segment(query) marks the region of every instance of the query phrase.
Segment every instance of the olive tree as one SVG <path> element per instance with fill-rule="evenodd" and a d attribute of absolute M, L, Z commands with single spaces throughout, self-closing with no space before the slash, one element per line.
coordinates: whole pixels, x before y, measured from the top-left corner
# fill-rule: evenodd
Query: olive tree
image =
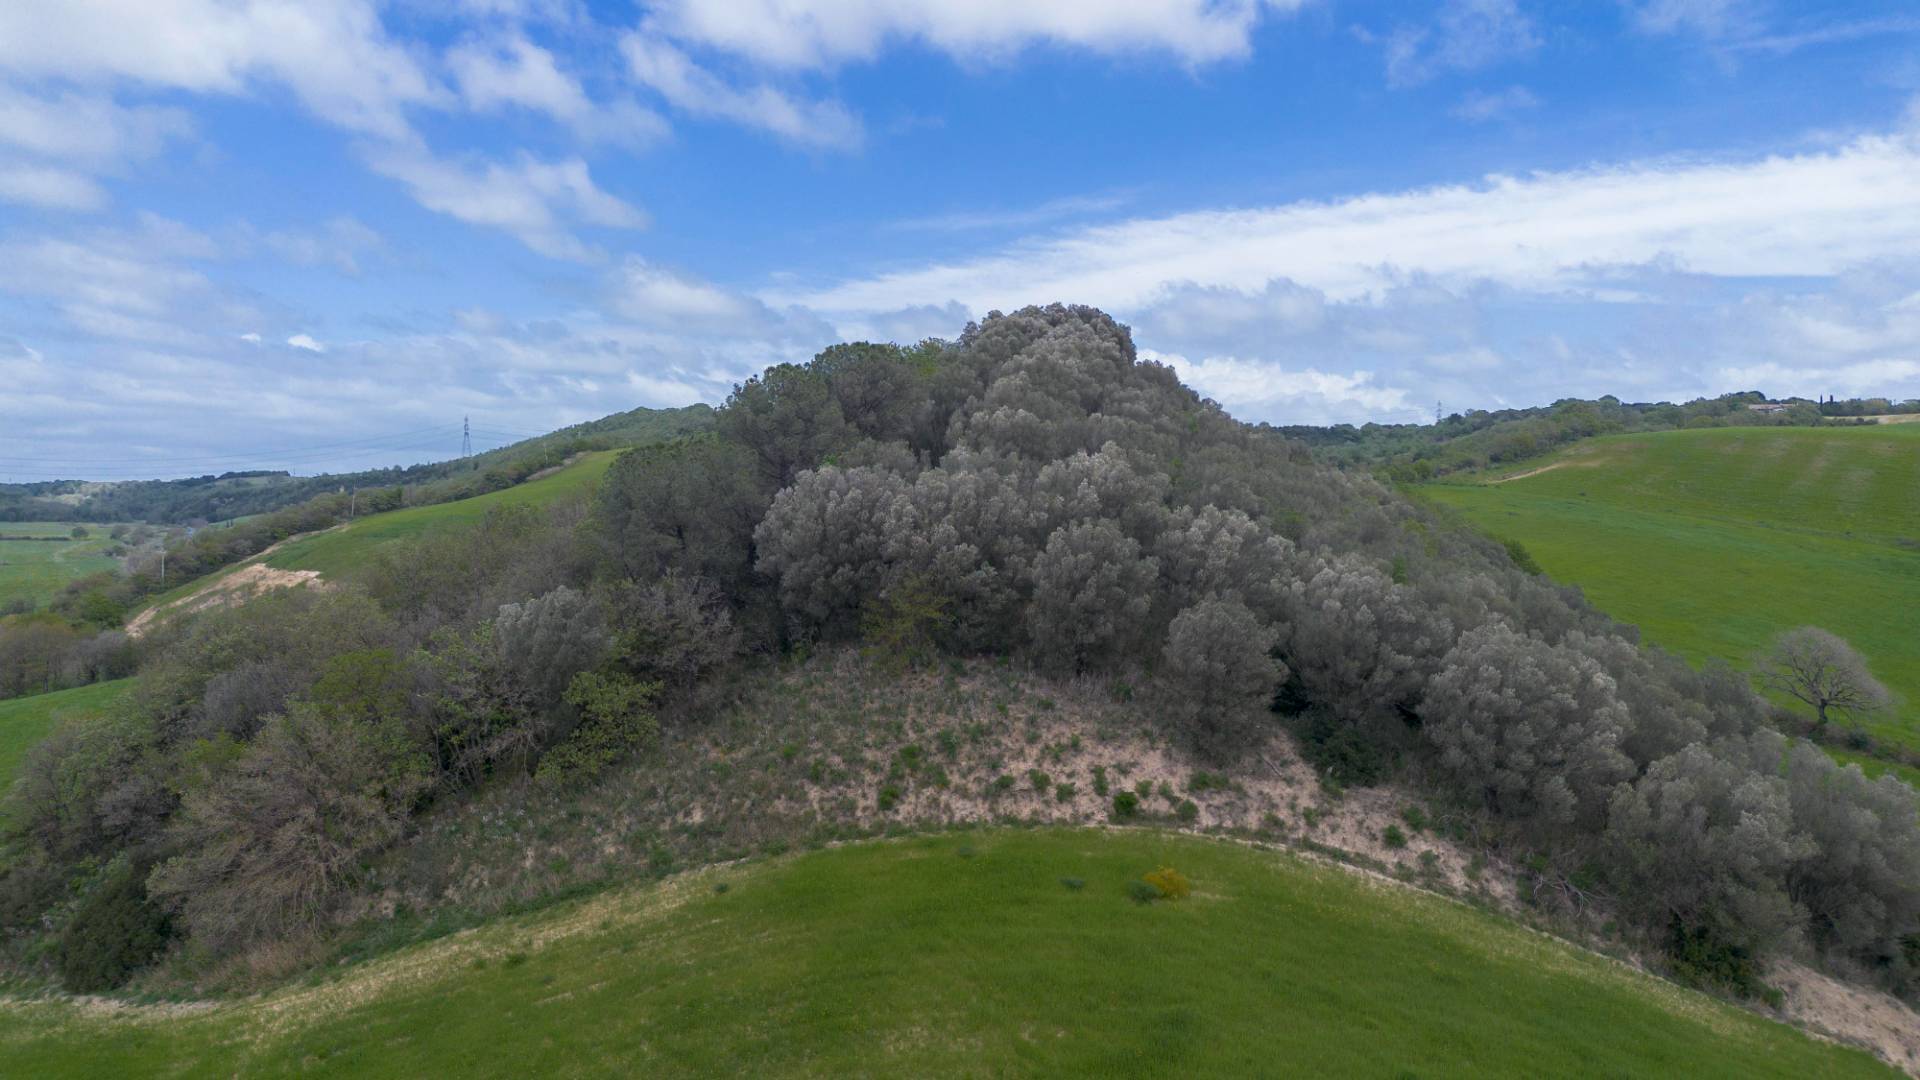
<path fill-rule="evenodd" d="M 1152 607 L 1158 560 L 1141 556 L 1140 545 L 1107 519 L 1080 522 L 1055 530 L 1033 565 L 1033 593 L 1028 620 L 1034 648 L 1042 660 L 1060 670 L 1079 673 L 1117 660 L 1141 634 Z"/>
<path fill-rule="evenodd" d="M 1163 652 L 1163 685 L 1169 714 L 1185 728 L 1202 751 L 1218 758 L 1245 744 L 1278 685 L 1286 676 L 1285 666 L 1270 655 L 1279 634 L 1238 599 L 1210 596 L 1183 610 L 1170 623 Z"/>
<path fill-rule="evenodd" d="M 1612 680 L 1595 660 L 1569 647 L 1547 645 L 1496 621 L 1464 634 L 1430 681 L 1422 703 L 1423 733 L 1438 751 L 1441 766 L 1496 813 L 1514 820 L 1562 827 L 1598 818 L 1613 785 L 1631 774 L 1631 763 L 1618 747 L 1630 721 Z"/>

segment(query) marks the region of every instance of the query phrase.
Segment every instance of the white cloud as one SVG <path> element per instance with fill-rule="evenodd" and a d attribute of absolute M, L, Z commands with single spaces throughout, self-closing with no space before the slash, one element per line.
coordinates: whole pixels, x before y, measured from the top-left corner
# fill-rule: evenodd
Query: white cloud
<path fill-rule="evenodd" d="M 324 345 L 308 334 L 298 333 L 287 337 L 286 344 L 291 347 L 314 353 L 325 353 L 326 349 Z"/>
<path fill-rule="evenodd" d="M 1449 111 L 1457 118 L 1470 122 L 1485 122 L 1513 112 L 1537 108 L 1540 104 L 1539 99 L 1525 87 L 1516 85 L 1497 91 L 1470 91 Z"/>
<path fill-rule="evenodd" d="M 744 88 L 734 86 L 701 67 L 667 41 L 638 31 L 623 37 L 622 46 L 632 77 L 655 91 L 676 108 L 697 116 L 723 119 L 766 131 L 786 141 L 813 148 L 844 150 L 857 149 L 865 139 L 860 121 L 836 101 L 803 101 L 767 84 Z"/>
<path fill-rule="evenodd" d="M 1754 32 L 1761 24 L 1762 20 L 1757 3 L 1751 0 L 1626 0 L 1625 5 L 1635 28 L 1650 34 L 1692 33 L 1715 38 Z"/>
<path fill-rule="evenodd" d="M 263 340 L 262 335 L 256 332 L 249 332 L 238 335 L 239 339 L 253 345 L 257 345 L 261 344 Z"/>
<path fill-rule="evenodd" d="M 327 265 L 349 275 L 360 273 L 360 259 L 367 254 L 382 250 L 385 246 L 384 238 L 376 231 L 351 216 L 343 215 L 331 219 L 316 228 L 297 228 L 273 231 L 264 236 L 263 243 L 269 250 L 295 264 L 305 266 Z"/>
<path fill-rule="evenodd" d="M 94 210 L 107 202 L 106 192 L 93 179 L 83 174 L 56 167 L 17 162 L 0 161 L 0 201 L 19 203 L 48 209 L 67 210 Z"/>
<path fill-rule="evenodd" d="M 594 258 L 596 253 L 571 233 L 568 221 L 610 228 L 635 229 L 647 224 L 645 213 L 596 186 L 585 163 L 576 157 L 546 163 L 526 154 L 512 165 L 490 162 L 472 168 L 435 157 L 420 145 L 389 146 L 378 145 L 368 148 L 367 159 L 373 170 L 401 182 L 424 207 L 468 223 L 505 229 L 537 252 L 556 258 L 583 260 Z"/>
<path fill-rule="evenodd" d="M 1515 0 L 1447 0 L 1430 26 L 1401 26 L 1385 38 L 1388 84 L 1401 87 L 1417 85 L 1446 72 L 1474 70 L 1534 51 L 1541 42 L 1531 19 L 1520 11 Z"/>
<path fill-rule="evenodd" d="M 517 34 L 489 42 L 467 41 L 448 51 L 447 61 L 466 104 L 477 112 L 497 112 L 512 107 L 544 114 L 574 130 L 582 139 L 620 144 L 636 148 L 656 142 L 668 134 L 667 124 L 659 115 L 629 100 L 600 105 L 591 100 L 578 80 L 560 70 L 552 53 Z"/>
<path fill-rule="evenodd" d="M 144 0 L 12 0 L 0 6 L 0 68 L 26 78 L 53 78 L 102 87 L 124 82 L 203 93 L 244 94 L 263 82 L 286 85 L 314 116 L 355 132 L 391 138 L 406 134 L 405 107 L 438 101 L 444 93 L 406 50 L 388 39 L 374 6 L 366 0 L 334 0 L 321 4 L 300 4 L 279 0 L 174 0 L 165 4 Z"/>
<path fill-rule="evenodd" d="M 106 97 L 68 92 L 44 97 L 0 84 L 0 143 L 37 157 L 80 164 L 96 169 L 110 168 L 125 160 L 153 156 L 168 140 L 188 135 L 194 128 L 187 114 L 178 108 L 149 106 L 125 107 Z"/>
<path fill-rule="evenodd" d="M 1361 420 L 1410 409 L 1408 393 L 1400 388 L 1375 384 L 1374 374 L 1363 370 L 1345 374 L 1309 368 L 1290 369 L 1279 364 L 1219 355 L 1191 361 L 1183 355 L 1141 349 L 1142 357 L 1171 365 L 1186 383 L 1242 416 L 1252 415 L 1282 421 L 1310 418 L 1319 423 Z"/>
<path fill-rule="evenodd" d="M 1832 152 L 1738 162 L 1661 161 L 1596 170 L 1490 178 L 1486 182 L 1255 209 L 1198 212 L 1084 228 L 1053 238 L 1024 242 L 975 260 L 925 266 L 820 288 L 767 290 L 768 299 L 829 312 L 884 311 L 955 300 L 975 312 L 1058 298 L 1122 309 L 1138 309 L 1180 282 L 1252 292 L 1281 277 L 1344 299 L 1378 293 L 1418 272 L 1441 282 L 1490 281 L 1528 290 L 1577 291 L 1609 265 L 1637 265 L 1665 257 L 1688 272 L 1732 276 L 1828 276 L 1853 263 L 1920 250 L 1920 144 L 1905 138 L 1866 138 Z"/>
<path fill-rule="evenodd" d="M 1099 54 L 1164 53 L 1190 66 L 1244 56 L 1250 49 L 1250 33 L 1266 10 L 1295 11 L 1305 0 L 1128 0 L 1116 3 L 1081 0 L 665 0 L 651 5 L 648 25 L 678 40 L 732 53 L 762 64 L 791 69 L 824 69 L 874 58 L 890 42 L 922 44 L 965 62 L 997 60 L 1031 46 L 1046 45 L 1085 50 Z"/>

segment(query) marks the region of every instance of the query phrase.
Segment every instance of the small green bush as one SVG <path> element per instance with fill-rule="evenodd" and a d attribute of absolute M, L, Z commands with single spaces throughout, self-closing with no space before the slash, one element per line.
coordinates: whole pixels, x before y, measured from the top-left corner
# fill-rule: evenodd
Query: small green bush
<path fill-rule="evenodd" d="M 1104 798 L 1110 793 L 1110 787 L 1106 767 L 1102 765 L 1094 768 L 1092 773 L 1093 781 L 1093 789 L 1096 795 Z"/>
<path fill-rule="evenodd" d="M 1386 846 L 1393 849 L 1406 848 L 1408 841 L 1405 832 L 1397 825 L 1389 824 L 1381 834 L 1381 839 Z"/>
<path fill-rule="evenodd" d="M 1726 941 L 1709 928 L 1686 926 L 1676 916 L 1670 924 L 1666 952 L 1674 974 L 1684 982 L 1697 986 L 1722 988 L 1742 998 L 1751 998 L 1763 990 L 1751 950 L 1743 946 Z"/>
<path fill-rule="evenodd" d="M 1402 811 L 1401 816 L 1409 828 L 1416 833 L 1424 832 L 1429 824 L 1429 820 L 1423 809 L 1416 805 L 1409 804 Z"/>
<path fill-rule="evenodd" d="M 1010 775 L 1002 774 L 994 779 L 988 786 L 987 793 L 989 797 L 1001 795 L 1011 790 L 1015 786 L 1016 780 Z"/>
<path fill-rule="evenodd" d="M 1137 817 L 1140 809 L 1140 796 L 1132 791 L 1121 791 L 1114 796 L 1113 801 L 1112 819 L 1117 820 L 1129 820 Z"/>
<path fill-rule="evenodd" d="M 897 805 L 902 795 L 901 789 L 897 785 L 889 784 L 882 786 L 877 795 L 877 808 L 883 812 L 889 811 Z"/>
<path fill-rule="evenodd" d="M 1204 771 L 1194 772 L 1190 779 L 1188 789 L 1191 794 L 1200 794 L 1213 790 L 1226 790 L 1230 788 L 1230 783 L 1225 777 Z"/>
<path fill-rule="evenodd" d="M 133 973 L 150 963 L 166 944 L 169 930 L 167 913 L 148 898 L 142 874 L 129 865 L 117 871 L 83 901 L 61 935 L 58 945 L 58 967 L 62 983 L 70 992 L 87 993 L 111 989 L 124 983 Z"/>
<path fill-rule="evenodd" d="M 1143 880 L 1133 880 L 1128 882 L 1127 889 L 1129 898 L 1136 903 L 1144 905 L 1162 899 L 1162 893 L 1155 885 Z"/>
<path fill-rule="evenodd" d="M 1060 884 L 1070 891 L 1079 891 L 1083 889 L 1086 883 L 1084 879 L 1075 877 L 1061 877 Z"/>
<path fill-rule="evenodd" d="M 1198 820 L 1199 812 L 1199 807 L 1189 798 L 1180 802 L 1177 806 L 1175 811 L 1177 819 L 1184 824 L 1191 824 Z"/>
<path fill-rule="evenodd" d="M 1043 792 L 1052 785 L 1052 778 L 1045 772 L 1038 769 L 1029 769 L 1028 778 L 1033 789 L 1037 792 Z"/>
<path fill-rule="evenodd" d="M 1062 782 L 1055 785 L 1054 793 L 1056 802 L 1064 803 L 1070 801 L 1076 793 L 1076 785 Z"/>

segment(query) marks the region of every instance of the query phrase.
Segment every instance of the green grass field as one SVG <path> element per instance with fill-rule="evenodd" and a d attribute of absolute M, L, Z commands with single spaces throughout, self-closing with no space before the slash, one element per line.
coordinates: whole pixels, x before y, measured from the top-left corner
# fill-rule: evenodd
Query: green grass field
<path fill-rule="evenodd" d="M 204 1009 L 83 1009 L 61 1002 L 13 1001 L 0 1008 L 0 1074 L 45 1078 L 112 1075 L 595 1076 L 652 1075 L 1084 1076 L 1345 1075 L 1388 1076 L 1891 1076 L 1875 1059 L 1654 979 L 1467 907 L 1270 851 L 1147 830 L 992 831 L 850 846 L 771 862 L 713 869 L 656 886 L 623 888 L 337 970 L 322 981 Z M 1165 863 L 1192 879 L 1190 899 L 1141 905 L 1128 899 L 1126 883 Z"/>
<path fill-rule="evenodd" d="M 1642 629 L 1645 638 L 1697 661 L 1717 656 L 1744 667 L 1779 631 L 1803 624 L 1820 625 L 1850 640 L 1902 701 L 1868 727 L 1877 736 L 1920 747 L 1920 649 L 1914 648 L 1920 610 L 1920 424 L 1858 428 L 1730 428 L 1602 437 L 1510 471 L 1504 483 L 1479 477 L 1417 489 L 1492 535 L 1522 542 L 1551 577 L 1580 586 L 1599 608 Z"/>
<path fill-rule="evenodd" d="M 107 526 L 86 525 L 91 535 L 83 540 L 0 539 L 0 605 L 24 598 L 39 606 L 54 598 L 66 583 L 86 575 L 116 568 L 117 561 L 104 552 L 115 543 L 107 536 Z M 0 522 L 0 537 L 68 537 L 75 525 L 71 522 Z"/>
<path fill-rule="evenodd" d="M 123 679 L 44 694 L 0 700 L 0 792 L 11 784 L 20 765 L 30 748 L 46 736 L 61 721 L 71 716 L 99 713 L 112 705 L 132 687 L 132 679 Z"/>
<path fill-rule="evenodd" d="M 620 451 L 603 451 L 585 454 L 572 463 L 544 477 L 473 498 L 365 516 L 340 527 L 289 541 L 264 560 L 271 567 L 289 570 L 315 570 L 324 576 L 340 574 L 361 565 L 384 545 L 438 529 L 475 523 L 496 507 L 511 505 L 545 505 L 588 490 L 605 474 Z M 209 575 L 183 584 L 146 602 L 141 610 L 167 605 L 186 597 L 260 559 L 256 557 Z"/>
<path fill-rule="evenodd" d="M 288 543 L 266 559 L 268 565 L 285 570 L 315 570 L 324 576 L 339 574 L 364 563 L 371 554 L 387 544 L 436 530 L 474 524 L 494 508 L 511 505 L 543 505 L 583 492 L 603 477 L 619 452 L 607 451 L 588 454 L 547 476 L 473 498 L 379 514 L 358 519 L 345 526 Z"/>

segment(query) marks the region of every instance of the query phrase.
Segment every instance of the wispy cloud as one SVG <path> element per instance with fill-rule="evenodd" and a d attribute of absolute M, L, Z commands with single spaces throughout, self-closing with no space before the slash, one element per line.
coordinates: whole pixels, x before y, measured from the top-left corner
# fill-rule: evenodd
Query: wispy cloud
<path fill-rule="evenodd" d="M 1292 12 L 1306 0 L 1129 0 L 1123 3 L 1089 3 L 1077 0 L 667 0 L 650 4 L 649 24 L 659 32 L 685 42 L 734 54 L 764 65 L 792 69 L 821 69 L 874 58 L 890 42 L 919 43 L 967 63 L 992 62 L 1034 46 L 1055 46 L 1103 54 L 1163 54 L 1189 66 L 1246 56 L 1253 29 L 1267 11 Z"/>
<path fill-rule="evenodd" d="M 1124 308 L 1139 307 L 1178 282 L 1251 290 L 1283 277 L 1343 298 L 1377 292 L 1414 272 L 1452 281 L 1486 280 L 1529 289 L 1577 291 L 1591 283 L 1595 269 L 1665 258 L 1698 273 L 1744 276 L 1826 275 L 1859 260 L 1902 255 L 1920 246 L 1920 144 L 1904 137 L 1874 137 L 1825 153 L 1728 162 L 1660 161 L 1593 170 L 1489 178 L 1486 182 L 1244 210 L 1207 211 L 1088 227 L 1055 237 L 1025 241 L 979 259 L 929 265 L 813 289 L 770 289 L 769 298 L 826 311 L 875 311 L 956 300 L 974 311 L 1018 305 L 1033 297 L 1057 297 Z"/>
<path fill-rule="evenodd" d="M 770 133 L 784 140 L 812 149 L 855 150 L 865 141 L 861 122 L 839 102 L 804 100 L 766 83 L 745 87 L 734 86 L 699 65 L 668 41 L 638 31 L 623 37 L 621 46 L 633 78 L 659 93 L 671 106 L 696 116 L 723 119 Z"/>
<path fill-rule="evenodd" d="M 1458 119 L 1476 123 L 1486 122 L 1511 113 L 1537 108 L 1541 103 L 1537 96 L 1523 86 L 1516 85 L 1495 91 L 1470 91 L 1449 112 Z"/>
<path fill-rule="evenodd" d="M 1062 197 L 1025 208 L 966 210 L 905 219 L 889 223 L 890 229 L 909 231 L 959 232 L 1030 228 L 1074 218 L 1108 214 L 1125 206 L 1132 200 L 1129 196 L 1116 194 Z"/>

